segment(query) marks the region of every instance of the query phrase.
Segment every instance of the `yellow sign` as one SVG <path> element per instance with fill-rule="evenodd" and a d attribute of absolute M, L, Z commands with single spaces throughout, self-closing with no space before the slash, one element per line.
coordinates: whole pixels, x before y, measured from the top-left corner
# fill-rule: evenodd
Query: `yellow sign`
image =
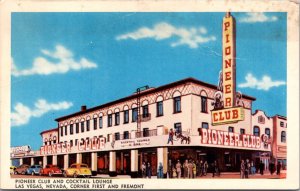
<path fill-rule="evenodd" d="M 212 113 L 212 125 L 217 125 L 229 123 L 232 123 L 244 120 L 244 111 L 243 107 L 234 107 L 236 108 L 231 108 L 219 110 L 213 110 Z"/>
<path fill-rule="evenodd" d="M 235 106 L 235 94 L 236 68 L 236 64 L 235 59 L 236 55 L 235 46 L 235 19 L 229 14 L 231 13 L 227 13 L 223 20 L 223 71 L 222 69 L 223 77 L 223 96 L 224 108 L 230 108 Z"/>

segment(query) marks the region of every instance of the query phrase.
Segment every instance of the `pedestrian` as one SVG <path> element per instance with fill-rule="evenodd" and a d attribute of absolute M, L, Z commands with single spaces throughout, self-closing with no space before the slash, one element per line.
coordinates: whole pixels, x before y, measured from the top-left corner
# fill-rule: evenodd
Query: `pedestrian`
<path fill-rule="evenodd" d="M 196 168 L 199 169 L 199 176 L 202 176 L 203 174 L 203 161 L 201 160 L 199 164 L 199 167 Z"/>
<path fill-rule="evenodd" d="M 273 175 L 273 174 L 275 171 L 275 165 L 273 161 L 269 164 L 269 170 L 271 175 Z"/>
<path fill-rule="evenodd" d="M 263 162 L 262 163 L 262 159 L 259 166 L 260 174 L 263 175 L 264 174 L 264 170 L 265 166 Z"/>
<path fill-rule="evenodd" d="M 173 173 L 172 169 L 173 171 L 172 166 L 172 161 L 171 158 L 168 162 L 168 172 L 169 178 L 172 178 L 173 177 Z"/>
<path fill-rule="evenodd" d="M 214 161 L 213 165 L 212 163 L 212 170 L 213 174 L 212 176 L 213 178 L 216 174 L 216 176 L 220 176 L 219 171 L 219 169 L 217 161 Z"/>
<path fill-rule="evenodd" d="M 175 167 L 172 167 L 172 174 L 173 172 L 172 177 L 175 178 L 177 177 L 177 172 Z"/>
<path fill-rule="evenodd" d="M 245 177 L 245 165 L 244 160 L 241 160 L 240 171 L 241 179 L 244 179 Z"/>
<path fill-rule="evenodd" d="M 173 139 L 174 133 L 172 127 L 169 132 L 169 135 L 167 144 L 169 144 L 170 141 L 173 146 Z"/>
<path fill-rule="evenodd" d="M 185 160 L 185 162 L 183 166 L 184 168 L 184 178 L 187 178 L 188 176 L 188 160 Z"/>
<path fill-rule="evenodd" d="M 182 166 L 179 160 L 178 159 L 176 166 L 177 178 L 181 178 L 181 170 Z"/>
<path fill-rule="evenodd" d="M 146 176 L 146 164 L 147 163 L 143 162 L 141 167 L 142 173 L 142 178 L 145 178 Z"/>
<path fill-rule="evenodd" d="M 252 176 L 253 175 L 256 174 L 256 169 L 252 160 L 250 165 L 251 171 Z"/>
<path fill-rule="evenodd" d="M 193 168 L 193 178 L 196 178 L 196 174 L 197 168 L 195 162 L 194 161 L 192 162 Z"/>
<path fill-rule="evenodd" d="M 148 178 L 151 178 L 152 174 L 152 171 L 150 163 L 148 161 L 146 168 L 146 173 Z"/>
<path fill-rule="evenodd" d="M 188 164 L 188 178 L 193 178 L 193 165 L 191 159 Z"/>
<path fill-rule="evenodd" d="M 206 160 L 203 165 L 203 175 L 206 176 L 207 174 L 208 164 Z"/>
<path fill-rule="evenodd" d="M 278 160 L 277 167 L 277 175 L 280 175 L 281 166 L 281 162 L 279 161 Z"/>
<path fill-rule="evenodd" d="M 159 163 L 158 172 L 158 176 L 157 174 L 158 177 L 156 178 L 163 178 L 163 166 L 161 162 Z"/>
<path fill-rule="evenodd" d="M 249 172 L 250 166 L 249 159 L 246 159 L 245 166 L 245 178 L 249 178 Z"/>

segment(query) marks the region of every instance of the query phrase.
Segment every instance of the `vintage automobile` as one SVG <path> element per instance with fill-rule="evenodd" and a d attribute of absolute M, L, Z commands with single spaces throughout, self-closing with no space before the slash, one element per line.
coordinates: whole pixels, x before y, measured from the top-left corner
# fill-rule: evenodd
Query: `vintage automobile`
<path fill-rule="evenodd" d="M 65 176 L 63 177 L 72 177 L 76 178 L 80 176 L 90 178 L 92 174 L 91 169 L 86 165 L 88 164 L 75 163 L 73 164 L 68 168 L 64 171 L 63 175 Z"/>
<path fill-rule="evenodd" d="M 40 174 L 40 170 L 43 168 L 39 165 L 34 165 L 30 166 L 28 169 L 27 167 L 26 174 L 36 175 L 39 175 Z"/>
<path fill-rule="evenodd" d="M 55 165 L 50 164 L 46 165 L 46 167 L 41 169 L 40 171 L 40 175 L 48 175 L 50 177 L 54 175 L 62 175 L 63 173 L 61 169 L 57 166 Z"/>
<path fill-rule="evenodd" d="M 15 170 L 17 167 L 13 166 L 10 166 L 10 174 L 14 174 Z"/>
<path fill-rule="evenodd" d="M 25 164 L 23 164 L 19 166 L 15 169 L 14 174 L 26 174 L 26 171 L 28 167 L 29 169 L 29 165 Z"/>

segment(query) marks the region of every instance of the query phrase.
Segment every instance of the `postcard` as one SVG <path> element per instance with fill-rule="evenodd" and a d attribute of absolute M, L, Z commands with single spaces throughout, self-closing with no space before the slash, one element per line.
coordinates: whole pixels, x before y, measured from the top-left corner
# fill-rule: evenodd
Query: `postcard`
<path fill-rule="evenodd" d="M 104 190 L 127 189 L 133 190 L 160 189 L 299 189 L 299 98 L 299 13 L 297 1 L 155 1 L 99 1 L 90 2 L 74 1 L 3 1 L 0 6 L 1 30 L 1 118 L 0 141 L 1 147 L 0 188 L 5 189 L 100 189 Z"/>

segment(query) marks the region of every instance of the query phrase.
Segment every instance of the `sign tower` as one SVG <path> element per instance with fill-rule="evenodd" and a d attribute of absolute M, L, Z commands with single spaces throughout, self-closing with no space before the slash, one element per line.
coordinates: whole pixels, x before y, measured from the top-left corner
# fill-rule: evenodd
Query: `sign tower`
<path fill-rule="evenodd" d="M 223 19 L 222 26 L 222 71 L 219 77 L 219 84 L 218 91 L 215 95 L 214 109 L 212 112 L 212 125 L 217 125 L 229 123 L 234 123 L 239 121 L 244 120 L 244 112 L 243 107 L 239 107 L 239 102 L 241 98 L 241 94 L 236 92 L 236 25 L 235 18 L 228 11 Z"/>

